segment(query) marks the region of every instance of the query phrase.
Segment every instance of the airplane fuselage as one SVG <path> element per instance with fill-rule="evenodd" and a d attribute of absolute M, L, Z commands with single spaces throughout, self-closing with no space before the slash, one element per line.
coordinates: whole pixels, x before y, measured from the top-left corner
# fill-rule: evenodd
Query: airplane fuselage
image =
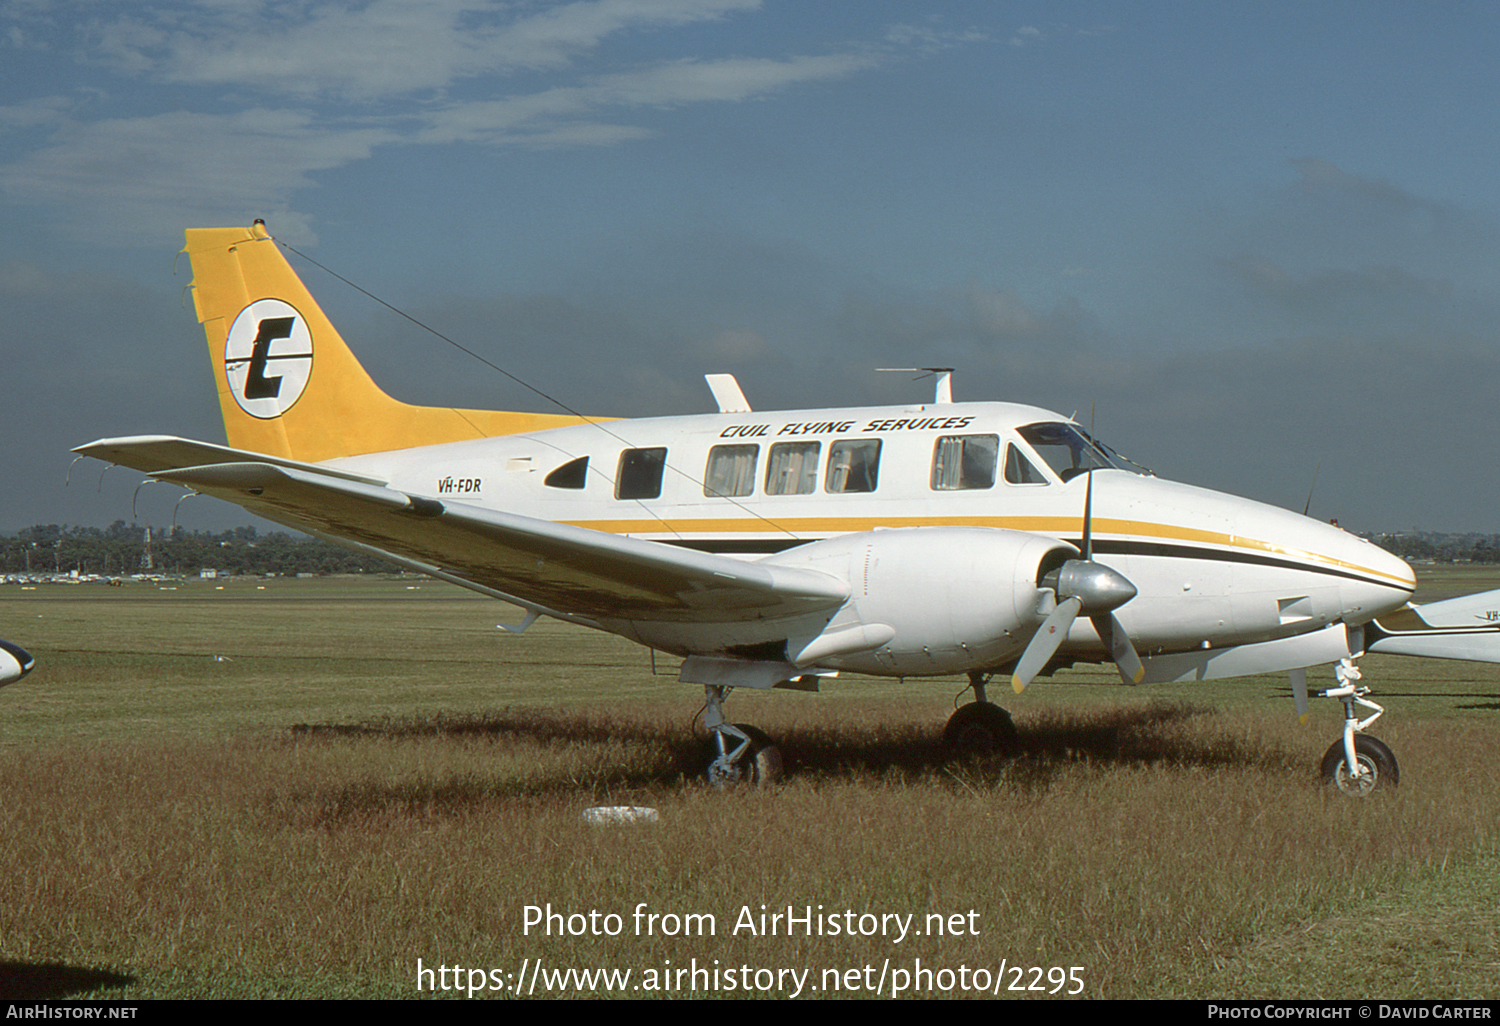
<path fill-rule="evenodd" d="M 845 534 L 903 529 L 976 528 L 1079 543 L 1090 476 L 1094 559 L 1122 573 L 1139 591 L 1117 614 L 1143 655 L 1248 644 L 1315 631 L 1335 622 L 1360 624 L 1404 605 L 1415 587 L 1406 563 L 1340 528 L 1280 508 L 1123 469 L 1126 465 L 1070 467 L 1081 432 L 1068 419 L 1035 407 L 1000 402 L 697 415 L 610 421 L 332 460 L 328 466 L 380 478 L 407 493 L 746 559 L 794 563 L 799 545 Z M 847 667 L 896 673 L 949 672 L 969 656 L 955 636 L 953 658 L 865 658 Z M 607 627 L 672 652 L 695 647 L 679 628 L 636 624 Z M 932 568 L 934 576 L 972 575 L 981 587 L 987 579 L 983 552 L 978 547 Z M 1064 650 L 1081 659 L 1100 658 L 1103 651 L 1093 627 L 1082 617 L 1072 625 Z M 914 581 L 909 601 L 930 604 L 964 590 L 948 579 Z M 1023 608 L 1035 595 L 1035 581 L 1020 581 L 1017 602 Z M 1010 589 L 1009 569 L 994 568 L 993 589 Z M 962 549 L 985 536 L 955 533 L 947 540 Z M 995 662 L 1014 654 L 996 647 Z"/>

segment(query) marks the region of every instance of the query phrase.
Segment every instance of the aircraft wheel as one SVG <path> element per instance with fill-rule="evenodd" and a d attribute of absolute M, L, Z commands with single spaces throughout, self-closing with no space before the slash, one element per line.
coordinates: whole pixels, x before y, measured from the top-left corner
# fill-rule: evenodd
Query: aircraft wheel
<path fill-rule="evenodd" d="M 1352 776 L 1348 769 L 1343 740 L 1336 741 L 1326 752 L 1321 765 L 1321 774 L 1325 782 L 1336 788 L 1343 794 L 1354 797 L 1364 797 L 1378 789 L 1396 787 L 1399 783 L 1399 766 L 1390 748 L 1377 738 L 1361 734 L 1355 736 L 1355 754 L 1362 771 L 1359 777 Z"/>
<path fill-rule="evenodd" d="M 950 718 L 945 727 L 943 738 L 945 744 L 961 755 L 1012 755 L 1018 747 L 1018 732 L 1009 713 L 1005 709 L 988 702 L 975 701 L 960 707 Z"/>
<path fill-rule="evenodd" d="M 709 779 L 718 786 L 734 785 L 739 786 L 766 787 L 776 783 L 782 775 L 783 762 L 780 750 L 762 730 L 747 724 L 734 724 L 749 737 L 750 748 L 732 768 L 729 775 L 721 779 L 715 779 L 710 770 Z M 717 749 L 711 737 L 709 747 L 709 757 L 710 763 L 717 758 Z"/>

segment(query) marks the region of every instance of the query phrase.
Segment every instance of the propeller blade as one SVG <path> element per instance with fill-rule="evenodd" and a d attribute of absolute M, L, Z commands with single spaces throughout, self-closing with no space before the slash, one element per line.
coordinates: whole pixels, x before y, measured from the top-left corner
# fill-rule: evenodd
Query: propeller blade
<path fill-rule="evenodd" d="M 1068 597 L 1059 602 L 1043 623 L 1024 650 L 1012 677 L 1012 686 L 1015 693 L 1019 695 L 1031 681 L 1045 666 L 1065 639 L 1072 624 L 1082 606 L 1082 600 L 1076 597 Z"/>
<path fill-rule="evenodd" d="M 1143 664 L 1135 650 L 1123 626 L 1113 612 L 1106 614 L 1096 614 L 1090 618 L 1101 639 L 1105 644 L 1124 682 L 1131 685 L 1139 684 L 1145 673 Z"/>
<path fill-rule="evenodd" d="M 1289 671 L 1289 675 L 1297 713 L 1301 722 L 1305 725 L 1308 721 L 1308 698 L 1306 668 L 1295 668 Z"/>
<path fill-rule="evenodd" d="M 1092 470 L 1086 472 L 1086 488 L 1081 547 L 1081 559 L 1085 562 L 1092 562 L 1092 491 L 1093 481 Z"/>
<path fill-rule="evenodd" d="M 1082 533 L 1081 559 L 1085 562 L 1090 562 L 1092 558 L 1092 503 L 1093 469 L 1091 466 L 1085 473 L 1087 478 Z M 1094 419 L 1094 405 L 1091 401 L 1089 432 L 1089 443 L 1093 445 Z M 1094 463 L 1094 453 L 1090 451 L 1087 455 L 1090 463 Z"/>

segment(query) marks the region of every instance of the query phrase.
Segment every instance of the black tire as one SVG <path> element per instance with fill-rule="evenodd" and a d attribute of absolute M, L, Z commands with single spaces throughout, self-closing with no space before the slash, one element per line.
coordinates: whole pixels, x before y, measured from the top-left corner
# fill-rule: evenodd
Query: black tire
<path fill-rule="evenodd" d="M 1342 737 L 1330 747 L 1322 760 L 1321 773 L 1323 780 L 1343 794 L 1353 797 L 1364 797 L 1380 789 L 1395 788 L 1399 783 L 1399 766 L 1391 749 L 1376 737 L 1361 734 L 1355 736 L 1355 753 L 1362 770 L 1370 770 L 1373 776 L 1354 778 L 1349 773 Z"/>
<path fill-rule="evenodd" d="M 1012 756 L 1018 749 L 1018 733 L 1010 714 L 1004 709 L 991 703 L 975 701 L 956 710 L 945 726 L 943 738 L 945 744 L 959 755 Z"/>
<path fill-rule="evenodd" d="M 780 750 L 762 730 L 749 724 L 734 724 L 749 737 L 750 748 L 736 765 L 737 776 L 719 783 L 736 786 L 767 787 L 775 784 L 782 776 L 783 762 Z M 709 743 L 708 759 L 711 764 L 719 755 L 712 736 Z"/>

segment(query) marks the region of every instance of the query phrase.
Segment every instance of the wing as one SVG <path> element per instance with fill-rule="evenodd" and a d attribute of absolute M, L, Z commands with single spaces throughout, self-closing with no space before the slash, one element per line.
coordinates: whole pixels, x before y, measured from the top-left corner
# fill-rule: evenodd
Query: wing
<path fill-rule="evenodd" d="M 849 596 L 848 584 L 816 570 L 749 563 L 680 548 L 457 503 L 420 497 L 309 464 L 265 460 L 227 449 L 248 460 L 147 471 L 154 477 L 232 502 L 262 517 L 294 528 L 396 557 L 400 561 L 546 612 L 598 620 L 649 620 L 658 622 L 715 623 L 772 619 L 837 608 Z M 134 466 L 163 456 L 161 439 L 146 439 L 147 457 L 132 450 L 132 438 L 94 442 L 75 451 Z"/>
<path fill-rule="evenodd" d="M 1500 590 L 1473 594 L 1427 604 L 1411 604 L 1383 618 L 1358 626 L 1335 624 L 1309 634 L 1255 644 L 1161 656 L 1146 660 L 1146 682 L 1210 679 L 1286 670 L 1332 662 L 1363 652 L 1500 663 Z"/>
<path fill-rule="evenodd" d="M 1500 662 L 1500 591 L 1489 591 L 1431 603 L 1409 605 L 1364 627 L 1367 651 L 1381 653 L 1490 662 Z"/>

